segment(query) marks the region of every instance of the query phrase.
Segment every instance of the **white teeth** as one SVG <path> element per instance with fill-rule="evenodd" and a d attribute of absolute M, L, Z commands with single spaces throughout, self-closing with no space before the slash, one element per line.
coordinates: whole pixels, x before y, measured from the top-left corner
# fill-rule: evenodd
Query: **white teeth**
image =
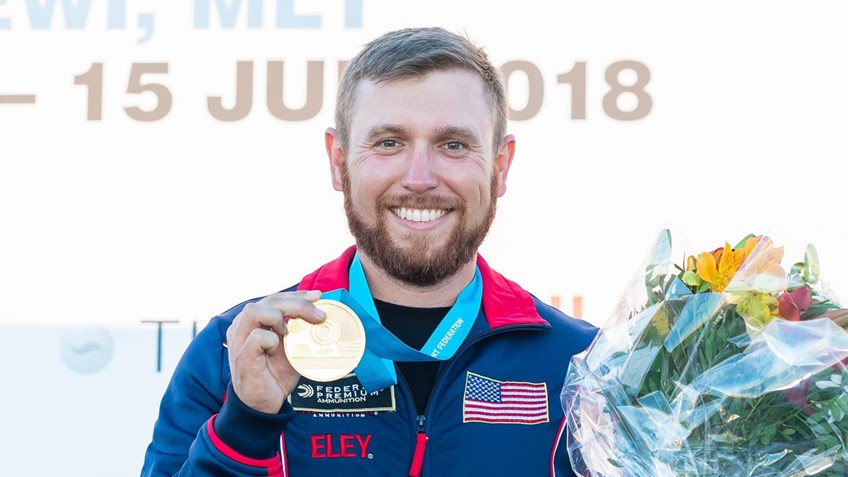
<path fill-rule="evenodd" d="M 393 209 L 393 213 L 402 219 L 409 220 L 416 222 L 427 222 L 435 220 L 446 214 L 448 211 L 441 209 L 414 209 L 402 207 L 397 209 Z"/>

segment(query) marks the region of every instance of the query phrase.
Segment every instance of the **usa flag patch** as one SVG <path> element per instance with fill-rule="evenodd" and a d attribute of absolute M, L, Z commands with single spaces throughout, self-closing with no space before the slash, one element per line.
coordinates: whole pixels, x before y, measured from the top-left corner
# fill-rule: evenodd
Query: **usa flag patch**
<path fill-rule="evenodd" d="M 531 425 L 549 422 L 548 397 L 546 383 L 539 383 L 504 381 L 500 381 L 480 375 L 468 372 L 466 380 L 463 404 L 463 422 L 477 422 L 497 424 L 522 424 Z"/>

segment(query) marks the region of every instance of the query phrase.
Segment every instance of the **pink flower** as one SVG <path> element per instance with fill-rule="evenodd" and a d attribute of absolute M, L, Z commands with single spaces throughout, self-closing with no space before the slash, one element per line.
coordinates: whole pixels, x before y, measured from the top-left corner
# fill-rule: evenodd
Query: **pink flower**
<path fill-rule="evenodd" d="M 778 297 L 779 307 L 779 312 L 780 316 L 789 321 L 800 321 L 801 317 L 801 311 L 805 311 L 809 308 L 811 301 L 811 295 L 808 288 L 804 286 L 791 291 L 784 292 Z"/>

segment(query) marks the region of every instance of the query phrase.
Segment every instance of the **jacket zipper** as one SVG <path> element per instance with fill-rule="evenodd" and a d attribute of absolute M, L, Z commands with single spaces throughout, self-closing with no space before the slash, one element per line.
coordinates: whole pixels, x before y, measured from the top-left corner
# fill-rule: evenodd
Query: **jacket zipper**
<path fill-rule="evenodd" d="M 409 472 L 409 477 L 420 477 L 423 466 L 424 455 L 427 443 L 429 439 L 424 428 L 425 416 L 420 414 L 417 418 L 418 430 L 416 437 L 416 443 L 411 466 Z"/>
<path fill-rule="evenodd" d="M 427 443 L 429 439 L 424 426 L 429 409 L 434 395 L 439 387 L 440 379 L 447 371 L 461 353 L 466 349 L 479 341 L 504 332 L 522 330 L 541 330 L 546 329 L 545 325 L 539 324 L 531 325 L 512 325 L 501 327 L 479 334 L 461 345 L 454 355 L 445 366 L 440 368 L 436 377 L 436 382 L 427 402 L 424 415 L 417 415 L 417 421 L 418 429 L 416 437 L 416 443 L 411 466 L 409 472 L 409 477 L 420 477 L 423 467 L 424 456 Z M 407 389 L 407 395 L 409 390 L 404 378 L 404 385 Z"/>
<path fill-rule="evenodd" d="M 426 418 L 424 415 L 417 415 L 416 420 L 417 423 L 416 442 L 413 454 L 413 459 L 409 471 L 409 477 L 420 477 L 423 466 L 423 459 L 426 446 L 428 439 L 424 425 Z M 409 398 L 411 408 L 415 408 L 414 400 L 411 397 L 411 391 L 404 376 L 398 371 L 398 385 L 402 385 L 406 394 Z"/>

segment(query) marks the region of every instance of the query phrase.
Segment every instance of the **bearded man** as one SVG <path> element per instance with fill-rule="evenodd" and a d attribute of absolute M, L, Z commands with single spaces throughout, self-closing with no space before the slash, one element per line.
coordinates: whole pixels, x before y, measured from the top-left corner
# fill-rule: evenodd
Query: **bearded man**
<path fill-rule="evenodd" d="M 482 50 L 464 38 L 436 27 L 393 31 L 369 43 L 346 67 L 336 100 L 336 126 L 324 133 L 333 187 L 344 193 L 344 206 L 355 245 L 282 292 L 245 302 L 214 318 L 189 346 L 164 396 L 142 472 L 142 476 L 318 476 L 455 476 L 574 475 L 568 462 L 559 396 L 570 357 L 588 347 L 597 329 L 548 306 L 492 269 L 477 252 L 495 216 L 497 199 L 504 195 L 517 141 L 506 133 L 507 106 L 502 78 Z M 341 336 L 350 333 L 317 300 L 330 296 L 349 305 L 364 325 L 361 344 L 355 336 L 346 344 Z M 333 371 L 347 348 L 366 347 L 355 370 L 319 380 L 306 371 Z M 296 325 L 314 331 L 306 338 L 287 355 L 283 341 Z"/>

